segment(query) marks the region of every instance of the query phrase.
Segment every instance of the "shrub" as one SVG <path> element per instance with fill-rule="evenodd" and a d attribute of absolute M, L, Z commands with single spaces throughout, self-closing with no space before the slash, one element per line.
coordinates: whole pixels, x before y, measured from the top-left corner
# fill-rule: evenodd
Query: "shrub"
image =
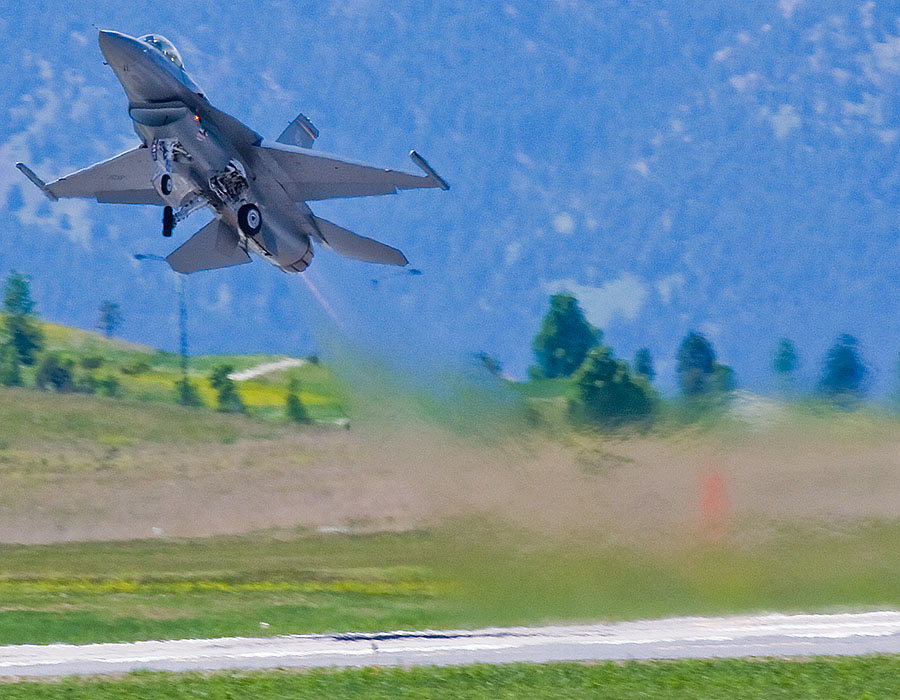
<path fill-rule="evenodd" d="M 211 387 L 217 392 L 217 410 L 223 412 L 244 412 L 245 408 L 236 387 L 235 383 L 229 376 L 233 371 L 233 366 L 226 364 L 219 364 L 212 369 L 209 379 Z"/>
<path fill-rule="evenodd" d="M 83 369 L 90 370 L 95 370 L 101 367 L 104 362 L 104 357 L 97 355 L 86 355 L 81 358 L 80 365 Z"/>
<path fill-rule="evenodd" d="M 97 389 L 98 381 L 94 374 L 90 372 L 86 372 L 77 377 L 75 383 L 74 390 L 80 393 L 90 394 L 94 394 Z"/>
<path fill-rule="evenodd" d="M 112 374 L 108 374 L 97 381 L 97 390 L 101 395 L 109 397 L 115 397 L 119 396 L 120 390 L 120 384 L 118 378 Z"/>
<path fill-rule="evenodd" d="M 22 381 L 18 353 L 15 347 L 8 343 L 0 346 L 0 383 L 4 386 L 22 386 Z"/>
<path fill-rule="evenodd" d="M 310 418 L 305 407 L 299 397 L 300 387 L 299 381 L 296 376 L 291 376 L 288 383 L 288 392 L 285 406 L 286 414 L 289 419 L 299 423 L 310 423 Z"/>
<path fill-rule="evenodd" d="M 194 385 L 186 376 L 176 381 L 175 388 L 175 396 L 176 402 L 184 406 L 195 407 L 199 407 L 204 405 L 199 393 L 197 389 Z"/>
<path fill-rule="evenodd" d="M 646 379 L 631 376 L 626 364 L 614 357 L 609 347 L 600 346 L 590 350 L 582 365 L 573 376 L 579 397 L 572 408 L 588 421 L 610 427 L 620 426 L 628 423 L 647 419 L 653 413 L 655 398 Z"/>
<path fill-rule="evenodd" d="M 52 389 L 61 393 L 73 391 L 74 387 L 72 376 L 73 363 L 70 359 L 64 358 L 54 352 L 43 353 L 38 362 L 35 377 L 35 384 L 38 389 L 45 390 Z"/>
<path fill-rule="evenodd" d="M 149 363 L 144 359 L 136 359 L 127 363 L 121 367 L 121 373 L 128 375 L 139 375 L 148 372 L 151 368 Z"/>
<path fill-rule="evenodd" d="M 286 398 L 286 414 L 289 419 L 299 423 L 309 423 L 310 419 L 309 415 L 304 405 L 298 396 L 293 393 L 289 393 Z"/>

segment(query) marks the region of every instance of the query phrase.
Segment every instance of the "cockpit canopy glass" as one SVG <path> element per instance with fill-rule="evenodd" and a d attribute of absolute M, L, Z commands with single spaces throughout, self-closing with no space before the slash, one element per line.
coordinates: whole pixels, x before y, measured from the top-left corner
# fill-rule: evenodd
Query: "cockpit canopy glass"
<path fill-rule="evenodd" d="M 183 63 L 180 54 L 171 41 L 160 35 L 149 34 L 140 37 L 141 40 L 153 46 L 159 50 L 170 60 L 180 68 L 183 68 Z"/>

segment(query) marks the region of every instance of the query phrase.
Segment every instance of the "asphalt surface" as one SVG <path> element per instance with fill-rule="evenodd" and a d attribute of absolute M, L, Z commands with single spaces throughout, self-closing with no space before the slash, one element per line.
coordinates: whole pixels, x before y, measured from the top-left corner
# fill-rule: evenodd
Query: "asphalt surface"
<path fill-rule="evenodd" d="M 591 625 L 526 628 L 321 635 L 296 635 L 261 638 L 231 638 L 78 645 L 28 645 L 0 647 L 0 676 L 51 676 L 118 673 L 142 669 L 172 671 L 293 667 L 351 667 L 381 665 L 454 665 L 480 662 L 487 663 L 735 657 L 787 657 L 825 655 L 859 655 L 875 653 L 900 653 L 900 610 L 852 614 L 816 615 L 769 615 L 721 618 L 683 618 Z"/>

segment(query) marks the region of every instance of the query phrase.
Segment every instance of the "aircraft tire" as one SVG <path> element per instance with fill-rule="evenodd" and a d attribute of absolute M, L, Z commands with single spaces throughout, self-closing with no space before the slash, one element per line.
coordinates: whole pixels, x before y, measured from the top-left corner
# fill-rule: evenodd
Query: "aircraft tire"
<path fill-rule="evenodd" d="M 163 222 L 163 237 L 171 237 L 176 223 L 173 210 L 171 206 L 164 207 Z"/>
<path fill-rule="evenodd" d="M 163 195 L 167 196 L 171 194 L 173 189 L 172 179 L 170 175 L 166 173 L 167 174 L 163 174 L 160 180 L 160 190 Z"/>
<path fill-rule="evenodd" d="M 255 204 L 247 203 L 240 207 L 237 214 L 238 222 L 240 228 L 243 233 L 248 236 L 254 236 L 259 233 L 262 223 L 262 218 L 260 210 Z"/>

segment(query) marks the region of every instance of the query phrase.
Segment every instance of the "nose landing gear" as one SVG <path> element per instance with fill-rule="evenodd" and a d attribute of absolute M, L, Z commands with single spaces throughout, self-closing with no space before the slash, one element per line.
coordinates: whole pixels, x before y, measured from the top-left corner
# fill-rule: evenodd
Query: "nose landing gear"
<path fill-rule="evenodd" d="M 163 237 L 171 237 L 175 226 L 176 222 L 172 206 L 165 206 L 163 216 Z"/>

